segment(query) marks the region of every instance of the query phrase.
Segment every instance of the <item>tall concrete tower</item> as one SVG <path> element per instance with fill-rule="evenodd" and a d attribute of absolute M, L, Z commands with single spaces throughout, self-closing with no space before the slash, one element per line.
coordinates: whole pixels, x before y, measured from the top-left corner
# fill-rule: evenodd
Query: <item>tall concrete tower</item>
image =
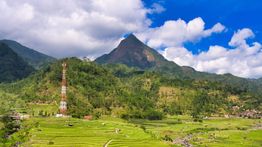
<path fill-rule="evenodd" d="M 66 71 L 67 65 L 64 61 L 64 63 L 62 63 L 62 67 L 63 67 L 62 71 L 62 75 L 61 90 L 61 99 L 59 108 L 60 112 L 60 115 L 61 113 L 64 117 L 65 116 L 67 112 L 67 101 L 66 103 L 67 95 L 67 86 L 66 75 Z"/>

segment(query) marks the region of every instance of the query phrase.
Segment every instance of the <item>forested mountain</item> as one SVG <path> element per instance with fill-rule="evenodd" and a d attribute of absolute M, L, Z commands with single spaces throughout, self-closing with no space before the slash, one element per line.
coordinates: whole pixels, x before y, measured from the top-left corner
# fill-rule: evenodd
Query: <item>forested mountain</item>
<path fill-rule="evenodd" d="M 36 69 L 40 69 L 39 68 L 47 63 L 51 62 L 55 60 L 55 58 L 48 56 L 42 53 L 36 51 L 27 47 L 22 45 L 19 43 L 15 41 L 9 40 L 0 40 L 0 43 L 5 43 L 7 45 L 15 52 L 27 62 Z"/>
<path fill-rule="evenodd" d="M 124 118 L 137 118 L 160 119 L 167 114 L 188 114 L 196 116 L 209 115 L 221 115 L 233 113 L 232 106 L 239 106 L 241 110 L 250 109 L 256 109 L 260 110 L 261 98 L 248 91 L 244 91 L 237 86 L 231 86 L 221 82 L 213 82 L 205 80 L 185 79 L 176 78 L 152 71 L 143 71 L 120 64 L 100 65 L 93 62 L 82 61 L 76 58 L 70 58 L 58 61 L 38 71 L 26 79 L 10 84 L 4 84 L 0 85 L 0 89 L 6 93 L 12 93 L 26 102 L 49 103 L 58 102 L 60 98 L 61 66 L 62 62 L 67 62 L 68 66 L 67 74 L 68 84 L 68 103 L 69 113 L 75 117 L 83 117 L 84 115 L 91 114 L 95 117 L 105 114 L 108 115 L 113 115 Z"/>
<path fill-rule="evenodd" d="M 34 71 L 33 67 L 32 67 L 27 63 L 10 48 L 5 44 L 4 43 L 0 43 L 0 83 L 3 82 L 8 82 L 18 80 L 26 77 Z"/>
<path fill-rule="evenodd" d="M 68 90 L 68 112 L 74 117 L 81 117 L 90 114 L 97 118 L 101 115 L 113 115 L 127 119 L 132 118 L 160 119 L 166 115 L 181 114 L 189 114 L 196 118 L 204 116 L 231 114 L 236 113 L 231 107 L 238 106 L 240 111 L 251 109 L 261 110 L 262 92 L 259 80 L 246 79 L 237 77 L 230 74 L 220 75 L 198 72 L 189 67 L 182 67 L 166 59 L 156 51 L 145 45 L 133 35 L 131 35 L 123 40 L 118 47 L 109 54 L 101 57 L 94 62 L 85 61 L 75 58 L 68 58 L 56 61 L 42 68 L 23 80 L 7 84 L 0 84 L 0 92 L 5 93 L 11 93 L 13 98 L 18 97 L 26 102 L 39 103 L 57 103 L 60 98 L 61 74 L 61 63 L 66 62 L 68 66 L 67 70 Z M 2 43 L 3 53 L 3 59 L 14 60 L 12 59 L 22 60 L 18 63 L 26 63 L 21 58 L 6 45 Z M 18 65 L 24 69 L 24 65 Z M 107 64 L 96 64 L 102 62 Z M 7 52 L 9 56 L 4 56 Z"/>
<path fill-rule="evenodd" d="M 184 79 L 206 80 L 214 82 L 222 82 L 233 87 L 238 86 L 238 89 L 242 91 L 251 91 L 254 93 L 259 93 L 259 95 L 262 95 L 261 79 L 259 80 L 247 79 L 235 76 L 231 74 L 218 75 L 213 73 L 201 72 L 197 71 L 190 67 L 186 66 L 180 66 L 173 62 L 167 60 L 160 54 L 155 50 L 149 47 L 136 38 L 133 34 L 122 40 L 118 47 L 108 54 L 103 55 L 94 61 L 100 64 L 124 64 L 130 67 L 134 67 L 140 70 L 148 70 L 160 73 L 170 77 Z"/>

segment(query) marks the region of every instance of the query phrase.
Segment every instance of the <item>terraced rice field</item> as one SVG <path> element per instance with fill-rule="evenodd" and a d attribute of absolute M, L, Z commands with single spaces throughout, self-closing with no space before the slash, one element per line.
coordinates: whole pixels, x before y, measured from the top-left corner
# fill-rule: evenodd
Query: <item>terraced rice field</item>
<path fill-rule="evenodd" d="M 168 144 L 162 141 L 155 139 L 151 135 L 144 132 L 143 129 L 119 119 L 104 119 L 89 121 L 82 120 L 78 119 L 58 118 L 32 118 L 30 123 L 34 123 L 37 124 L 36 127 L 32 128 L 30 132 L 30 140 L 22 146 L 36 146 L 34 147 L 48 146 L 79 147 L 83 146 L 84 147 L 101 147 L 107 143 L 109 147 L 129 146 L 146 147 L 146 146 L 150 147 L 154 146 L 159 147 L 164 146 L 168 146 Z M 71 124 L 72 126 L 67 125 Z"/>
<path fill-rule="evenodd" d="M 172 139 L 173 145 L 178 145 L 180 146 L 185 145 L 184 142 L 188 143 L 189 145 L 200 146 L 215 146 L 245 147 L 249 146 L 256 147 L 262 147 L 262 120 L 256 119 L 231 118 L 230 119 L 222 118 L 215 118 L 204 120 L 202 123 L 198 122 L 193 122 L 189 117 L 181 116 L 177 116 L 172 118 L 157 121 L 139 120 L 132 120 L 132 123 L 136 124 L 141 125 L 149 132 L 156 135 L 160 138 L 165 136 Z"/>
<path fill-rule="evenodd" d="M 87 120 L 68 118 L 56 118 L 52 117 L 42 118 L 32 118 L 24 122 L 25 123 L 33 125 L 29 132 L 29 140 L 21 145 L 27 147 L 43 147 L 47 146 L 64 147 L 101 147 L 107 145 L 109 147 L 147 147 L 182 146 L 188 145 L 199 146 L 208 146 L 215 147 L 219 146 L 240 147 L 252 146 L 253 147 L 262 147 L 262 120 L 256 119 L 230 118 L 231 119 L 221 118 L 213 118 L 207 119 L 202 122 L 195 122 L 188 116 L 174 116 L 163 120 L 157 120 L 153 121 L 147 120 L 136 120 L 126 121 L 121 119 L 110 117 L 104 117 L 98 120 L 87 121 Z"/>

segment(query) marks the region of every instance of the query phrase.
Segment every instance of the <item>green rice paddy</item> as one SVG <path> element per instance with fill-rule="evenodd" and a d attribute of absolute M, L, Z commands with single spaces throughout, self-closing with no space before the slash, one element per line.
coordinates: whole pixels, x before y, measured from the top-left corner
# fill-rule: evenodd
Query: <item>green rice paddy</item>
<path fill-rule="evenodd" d="M 188 116 L 175 116 L 167 118 L 163 120 L 157 120 L 153 121 L 147 120 L 132 120 L 128 121 L 108 116 L 105 116 L 100 119 L 88 121 L 87 120 L 71 118 L 59 118 L 49 117 L 41 118 L 34 117 L 24 121 L 24 124 L 30 124 L 34 127 L 30 129 L 28 138 L 30 139 L 21 145 L 27 147 L 29 146 L 38 147 L 52 146 L 57 147 L 101 147 L 107 144 L 108 147 L 147 147 L 182 146 L 186 145 L 180 142 L 181 140 L 186 142 L 190 145 L 197 146 L 211 146 L 242 147 L 251 146 L 258 147 L 262 146 L 262 128 L 261 130 L 262 120 L 256 119 L 232 118 L 212 118 L 203 120 L 203 122 L 195 122 Z"/>
<path fill-rule="evenodd" d="M 34 147 L 47 146 L 84 147 L 96 147 L 101 147 L 110 141 L 109 146 L 115 147 L 122 146 L 139 146 L 143 147 L 162 146 L 168 146 L 168 144 L 160 140 L 155 139 L 151 135 L 144 132 L 141 128 L 137 127 L 133 124 L 131 124 L 119 119 L 104 119 L 89 121 L 77 119 L 67 118 L 35 118 L 29 121 L 32 123 L 37 123 L 38 125 L 30 130 L 30 140 L 22 146 L 36 146 Z"/>
<path fill-rule="evenodd" d="M 175 117 L 164 120 L 159 121 L 135 120 L 132 121 L 133 123 L 143 125 L 147 131 L 160 137 L 168 137 L 175 140 L 187 140 L 189 144 L 196 146 L 224 146 L 228 147 L 228 146 L 232 147 L 236 146 L 241 147 L 239 146 L 247 147 L 245 146 L 262 147 L 262 120 L 255 119 L 233 118 L 214 118 L 203 120 L 203 122 L 193 122 L 189 117 L 181 116 L 177 116 Z M 178 143 L 174 145 L 184 145 Z"/>

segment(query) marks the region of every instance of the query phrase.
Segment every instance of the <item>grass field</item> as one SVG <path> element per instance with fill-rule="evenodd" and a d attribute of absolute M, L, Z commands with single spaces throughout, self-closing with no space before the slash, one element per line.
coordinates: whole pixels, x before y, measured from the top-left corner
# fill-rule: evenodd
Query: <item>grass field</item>
<path fill-rule="evenodd" d="M 100 147 L 108 143 L 108 147 L 120 147 L 124 146 L 135 147 L 148 147 L 177 146 L 182 146 L 186 144 L 197 146 L 227 146 L 231 147 L 251 146 L 258 147 L 262 146 L 262 120 L 254 119 L 232 118 L 228 119 L 224 118 L 215 118 L 203 120 L 203 122 L 195 122 L 188 116 L 174 116 L 161 120 L 149 121 L 151 120 L 136 120 L 126 121 L 121 119 L 105 116 L 98 120 L 86 121 L 86 120 L 70 118 L 56 118 L 52 117 L 40 118 L 35 117 L 23 122 L 26 124 L 31 124 L 32 127 L 29 132 L 29 140 L 21 145 L 25 147 L 31 146 L 36 147 L 54 146 L 67 147 Z"/>

